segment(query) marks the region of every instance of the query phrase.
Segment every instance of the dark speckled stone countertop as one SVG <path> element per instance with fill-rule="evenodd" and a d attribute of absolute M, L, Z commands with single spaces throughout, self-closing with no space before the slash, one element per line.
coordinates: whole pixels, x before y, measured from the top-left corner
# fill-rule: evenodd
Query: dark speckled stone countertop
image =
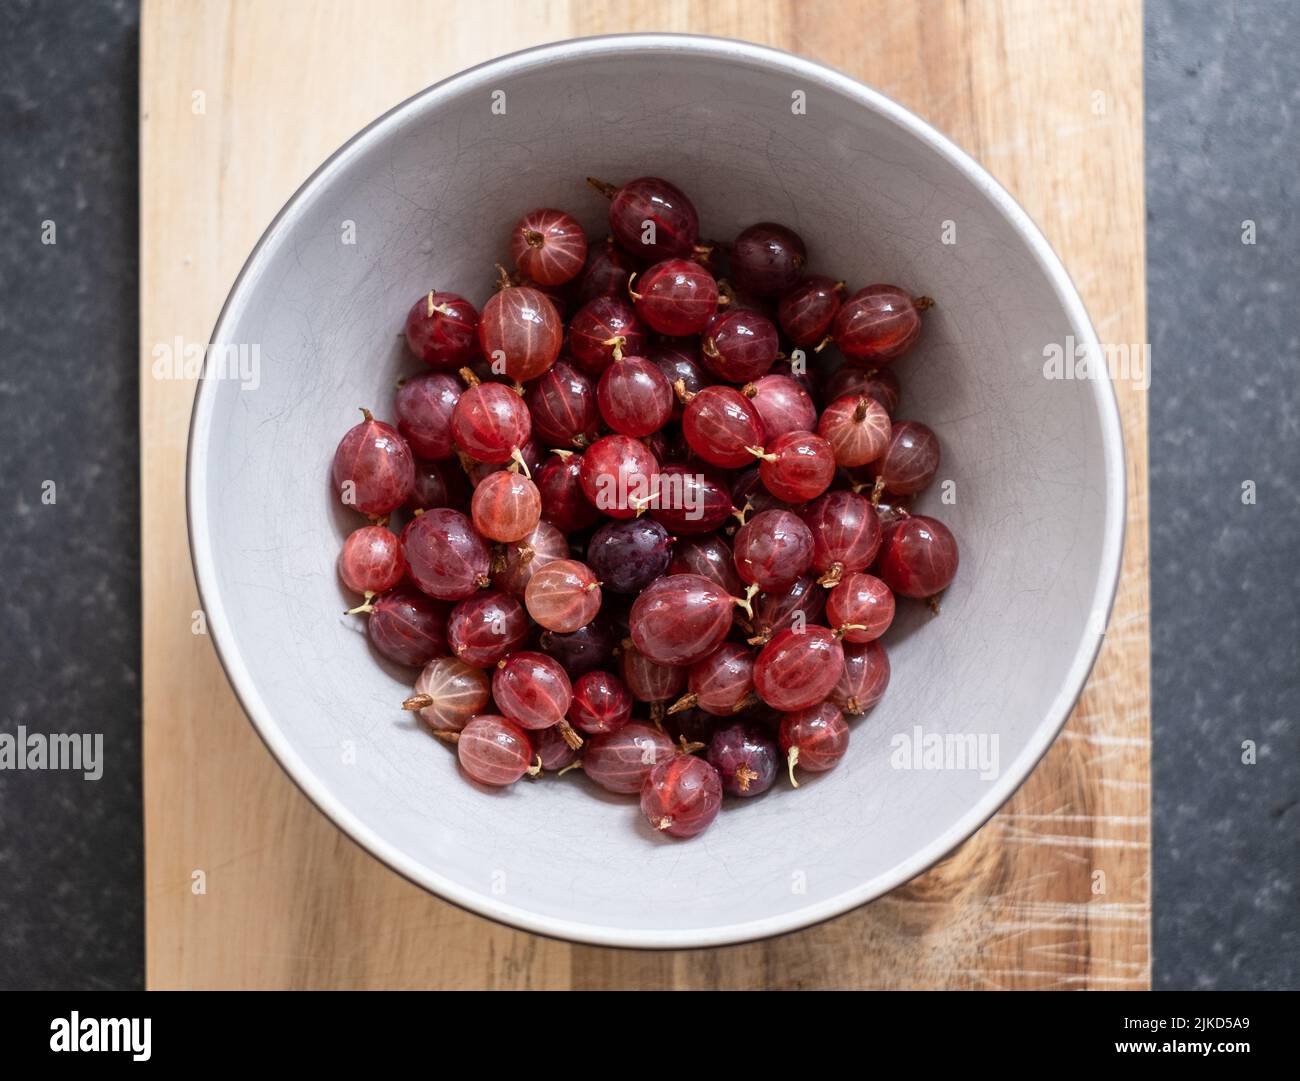
<path fill-rule="evenodd" d="M 1150 399 L 1154 780 L 1154 983 L 1159 988 L 1300 988 L 1300 737 L 1300 302 L 1300 55 L 1300 6 L 1277 0 L 1181 3 L 1150 0 L 1146 6 L 1148 297 L 1154 378 Z M 136 133 L 138 12 L 135 3 L 11 2 L 0 9 L 4 62 L 0 70 L 0 344 L 0 444 L 4 466 L 0 545 L 10 577 L 0 599 L 0 681 L 8 707 L 1 730 L 102 734 L 103 778 L 93 782 L 71 773 L 0 771 L 0 988 L 134 988 L 143 981 L 143 864 L 140 786 Z M 55 222 L 55 244 L 41 243 L 45 221 Z"/>

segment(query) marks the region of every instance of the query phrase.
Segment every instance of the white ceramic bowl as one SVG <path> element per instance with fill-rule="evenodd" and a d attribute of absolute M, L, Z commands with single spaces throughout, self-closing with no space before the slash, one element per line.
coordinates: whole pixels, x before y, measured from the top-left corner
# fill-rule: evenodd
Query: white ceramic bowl
<path fill-rule="evenodd" d="M 1081 690 L 1097 649 L 1118 576 L 1124 503 L 1121 432 L 1109 383 L 1045 379 L 1042 350 L 1050 343 L 1095 341 L 1082 304 L 1060 263 L 1021 209 L 979 166 L 915 116 L 844 75 L 776 50 L 708 38 L 653 35 L 576 40 L 508 56 L 455 76 L 399 106 L 352 139 L 309 179 L 267 230 L 237 281 L 215 329 L 214 344 L 259 347 L 260 386 L 210 375 L 199 387 L 190 438 L 189 505 L 193 558 L 212 636 L 244 709 L 290 776 L 335 823 L 391 867 L 448 900 L 523 929 L 594 943 L 654 948 L 723 944 L 791 930 L 840 914 L 909 880 L 966 838 L 1010 796 L 1052 742 Z M 432 286 L 485 300 L 510 224 L 533 206 L 565 206 L 602 236 L 606 203 L 582 184 L 587 174 L 620 180 L 647 174 L 667 176 L 695 200 L 706 236 L 728 237 L 755 220 L 782 220 L 806 238 L 813 267 L 857 283 L 892 281 L 937 298 L 918 348 L 897 366 L 905 384 L 902 414 L 932 424 L 944 444 L 941 479 L 955 481 L 956 504 L 942 505 L 939 483 L 920 502 L 949 522 L 962 547 L 962 567 L 937 619 L 911 604 L 887 637 L 894 677 L 883 703 L 855 724 L 849 754 L 835 771 L 737 806 L 730 801 L 711 830 L 690 842 L 665 841 L 642 824 L 635 801 L 610 798 L 577 774 L 489 793 L 459 777 L 454 757 L 397 708 L 413 674 L 380 665 L 346 606 L 334 565 L 343 535 L 356 524 L 333 500 L 326 480 L 333 449 L 363 403 L 389 415 L 395 378 L 414 366 L 397 337 L 411 301 Z M 997 737 L 997 776 L 962 770 L 902 770 L 891 765 L 893 741 L 920 724 L 924 734 Z M 355 246 L 340 243 L 346 221 L 355 222 Z M 944 222 L 955 222 L 957 244 L 943 244 Z M 505 115 L 493 114 L 494 91 L 505 91 Z"/>

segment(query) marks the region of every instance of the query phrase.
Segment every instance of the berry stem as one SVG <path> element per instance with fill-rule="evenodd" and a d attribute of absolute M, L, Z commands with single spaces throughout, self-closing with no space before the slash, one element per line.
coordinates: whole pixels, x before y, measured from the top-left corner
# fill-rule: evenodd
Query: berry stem
<path fill-rule="evenodd" d="M 375 595 L 374 591 L 365 591 L 364 596 L 363 603 L 344 612 L 344 615 L 369 614 L 374 611 L 374 607 L 371 602 Z"/>
<path fill-rule="evenodd" d="M 609 339 L 603 340 L 600 344 L 613 347 L 612 355 L 614 362 L 620 362 L 624 359 L 623 346 L 627 344 L 627 339 L 622 336 L 616 336 Z"/>
<path fill-rule="evenodd" d="M 794 788 L 798 788 L 799 784 L 795 777 L 794 771 L 799 759 L 799 749 L 797 745 L 790 748 L 787 759 L 789 777 L 791 784 Z"/>
<path fill-rule="evenodd" d="M 834 562 L 817 581 L 826 588 L 833 588 L 839 583 L 843 575 L 844 567 L 841 562 Z"/>
<path fill-rule="evenodd" d="M 754 617 L 752 606 L 752 601 L 754 597 L 759 591 L 759 585 L 752 583 L 746 587 L 745 598 L 731 597 L 733 603 L 744 610 L 751 621 Z"/>
<path fill-rule="evenodd" d="M 525 477 L 532 480 L 531 473 L 519 447 L 512 448 L 511 456 L 512 462 L 511 470 L 516 472 L 522 471 Z"/>
<path fill-rule="evenodd" d="M 670 715 L 694 707 L 698 701 L 698 696 L 693 693 L 688 693 L 680 698 L 671 706 L 667 710 L 667 714 Z"/>
<path fill-rule="evenodd" d="M 583 739 L 572 726 L 567 719 L 563 718 L 558 723 L 557 727 L 566 745 L 572 750 L 579 750 L 583 745 Z"/>
<path fill-rule="evenodd" d="M 586 183 L 605 197 L 611 199 L 617 194 L 619 188 L 612 184 L 590 176 L 586 178 Z"/>

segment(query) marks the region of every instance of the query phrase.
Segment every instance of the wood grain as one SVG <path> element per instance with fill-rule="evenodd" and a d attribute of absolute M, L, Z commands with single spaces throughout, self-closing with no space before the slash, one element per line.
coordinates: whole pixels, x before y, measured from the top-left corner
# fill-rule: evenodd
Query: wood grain
<path fill-rule="evenodd" d="M 960 3 L 635 2 L 467 3 L 188 3 L 146 0 L 141 46 L 141 376 L 147 974 L 150 987 L 812 988 L 817 987 L 1136 988 L 1149 987 L 1149 687 L 1145 392 L 1132 383 L 1117 384 L 1128 448 L 1128 534 L 1120 592 L 1100 661 L 1065 732 L 1013 800 L 954 856 L 891 896 L 830 923 L 769 942 L 717 950 L 658 954 L 577 947 L 507 930 L 436 900 L 379 865 L 326 822 L 280 771 L 240 711 L 205 635 L 192 633 L 196 600 L 185 536 L 183 474 L 193 382 L 152 378 L 152 347 L 163 341 L 205 342 L 241 263 L 267 223 L 303 179 L 348 136 L 394 103 L 465 66 L 532 44 L 579 35 L 636 30 L 689 31 L 748 38 L 831 64 L 884 91 L 939 127 L 986 165 L 1026 207 L 1070 267 L 1103 342 L 1145 342 L 1141 14 L 1138 0 Z"/>

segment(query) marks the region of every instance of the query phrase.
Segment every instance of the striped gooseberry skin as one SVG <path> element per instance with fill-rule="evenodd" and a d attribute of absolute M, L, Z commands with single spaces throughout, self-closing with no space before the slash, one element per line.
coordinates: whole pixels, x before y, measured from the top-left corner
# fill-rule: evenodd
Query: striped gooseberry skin
<path fill-rule="evenodd" d="M 680 380 L 687 395 L 696 393 L 712 381 L 699 363 L 697 351 L 669 339 L 658 344 L 650 346 L 647 355 L 660 369 L 674 387 Z M 674 395 L 673 420 L 681 419 L 682 402 Z"/>
<path fill-rule="evenodd" d="M 826 597 L 826 617 L 829 624 L 840 631 L 844 641 L 859 644 L 872 641 L 882 636 L 892 623 L 896 608 L 894 595 L 885 582 L 871 574 L 855 572 L 845 575 Z"/>
<path fill-rule="evenodd" d="M 884 492 L 897 496 L 913 495 L 925 489 L 932 482 L 940 463 L 941 454 L 938 439 L 928 426 L 916 421 L 901 421 L 894 425 L 887 448 L 873 469 Z"/>
<path fill-rule="evenodd" d="M 468 387 L 461 395 L 452 413 L 451 428 L 455 445 L 478 462 L 493 465 L 503 464 L 511 459 L 514 452 L 528 442 L 531 432 L 531 416 L 522 399 L 505 384 L 485 382 Z"/>
<path fill-rule="evenodd" d="M 490 696 L 489 679 L 483 671 L 455 657 L 435 657 L 426 664 L 414 683 L 414 695 L 432 698 L 431 703 L 415 710 L 419 717 L 435 731 L 450 732 L 462 730 L 470 719 L 485 708 Z"/>
<path fill-rule="evenodd" d="M 824 494 L 806 508 L 802 517 L 813 535 L 813 550 L 812 567 L 821 572 L 823 584 L 831 588 L 845 573 L 865 570 L 874 561 L 881 546 L 881 529 L 879 519 L 869 499 L 857 493 L 837 490 Z"/>
<path fill-rule="evenodd" d="M 413 489 L 415 468 L 413 453 L 397 429 L 373 418 L 369 411 L 362 409 L 363 421 L 347 431 L 338 444 L 332 463 L 332 481 L 343 504 L 367 515 L 383 515 L 395 510 L 408 500 Z"/>
<path fill-rule="evenodd" d="M 628 436 L 616 434 L 602 437 L 583 453 L 579 473 L 581 488 L 587 499 L 595 508 L 609 517 L 619 519 L 633 519 L 648 506 L 654 495 L 659 464 L 653 453 L 641 441 Z"/>
<path fill-rule="evenodd" d="M 729 255 L 730 273 L 738 290 L 766 298 L 777 296 L 788 291 L 798 283 L 807 260 L 806 244 L 799 235 L 784 225 L 771 222 L 761 222 L 745 228 L 732 243 Z"/>
<path fill-rule="evenodd" d="M 768 490 L 761 479 L 759 464 L 755 463 L 735 474 L 731 484 L 731 492 L 733 503 L 737 508 L 748 509 L 747 513 L 751 516 L 769 510 L 790 510 L 797 514 L 801 513 L 800 505 L 792 506 L 779 499 Z"/>
<path fill-rule="evenodd" d="M 654 177 L 643 177 L 629 181 L 612 192 L 609 213 L 610 230 L 620 247 L 642 260 L 690 256 L 699 238 L 698 214 L 690 199 L 677 187 L 665 180 Z M 653 230 L 646 229 L 645 222 L 653 223 Z"/>
<path fill-rule="evenodd" d="M 586 445 L 598 427 L 598 410 L 595 390 L 589 377 L 566 359 L 560 359 L 553 367 L 529 384 L 525 398 L 532 420 L 532 431 L 548 446 L 568 447 Z"/>
<path fill-rule="evenodd" d="M 804 574 L 784 589 L 760 593 L 753 603 L 755 636 L 749 640 L 754 644 L 764 644 L 775 634 L 796 625 L 803 626 L 821 621 L 828 592 L 809 574 Z"/>
<path fill-rule="evenodd" d="M 402 546 L 412 580 L 424 593 L 441 600 L 463 600 L 491 583 L 489 575 L 491 560 L 489 549 L 465 515 L 450 508 L 434 508 L 412 519 L 402 533 Z"/>
<path fill-rule="evenodd" d="M 867 394 L 856 396 L 844 396 L 826 406 L 818 423 L 818 432 L 831 446 L 836 464 L 843 467 L 858 467 L 877 460 L 884 455 L 891 442 L 892 426 L 889 414 L 883 405 Z"/>
<path fill-rule="evenodd" d="M 405 575 L 407 567 L 405 558 L 402 553 L 400 538 L 385 526 L 371 525 L 355 530 L 346 538 L 338 560 L 338 568 L 341 579 L 350 590 L 367 596 L 385 591 L 398 585 Z"/>
<path fill-rule="evenodd" d="M 640 795 L 640 806 L 642 813 L 656 831 L 681 839 L 692 837 L 704 831 L 716 818 L 722 803 L 722 783 L 717 770 L 707 760 L 682 753 L 654 767 L 644 781 Z"/>
<path fill-rule="evenodd" d="M 727 522 L 735 509 L 728 489 L 696 463 L 670 462 L 660 468 L 658 490 L 650 511 L 651 516 L 672 533 L 689 535 L 712 533 Z"/>
<path fill-rule="evenodd" d="M 747 398 L 734 388 L 720 385 L 705 386 L 687 402 L 683 411 L 682 427 L 684 436 L 693 453 L 710 464 L 729 469 L 741 468 L 754 462 L 754 454 L 749 448 L 762 446 L 766 436 L 759 414 Z"/>
<path fill-rule="evenodd" d="M 634 437 L 645 437 L 657 432 L 671 417 L 675 400 L 672 386 L 667 377 L 655 363 L 642 356 L 622 355 L 614 360 L 604 371 L 597 387 L 597 400 L 601 416 L 610 428 L 621 434 Z"/>
<path fill-rule="evenodd" d="M 569 325 L 569 348 L 576 363 L 589 374 L 600 375 L 613 362 L 616 350 L 624 355 L 643 355 L 646 347 L 645 330 L 632 304 L 619 296 L 599 296 L 589 301 L 575 314 Z"/>
<path fill-rule="evenodd" d="M 717 310 L 719 294 L 717 282 L 709 272 L 691 259 L 667 259 L 652 266 L 630 285 L 636 314 L 651 329 L 673 338 L 702 333 Z"/>
<path fill-rule="evenodd" d="M 845 284 L 820 275 L 810 275 L 785 293 L 778 305 L 778 321 L 787 338 L 796 346 L 811 347 L 818 345 L 829 333 L 842 302 Z"/>
<path fill-rule="evenodd" d="M 786 753 L 790 776 L 793 783 L 795 767 L 815 772 L 824 772 L 834 767 L 843 757 L 847 750 L 849 741 L 849 728 L 840 710 L 833 703 L 823 702 L 811 707 L 786 713 L 781 720 L 778 737 L 782 751 Z"/>
<path fill-rule="evenodd" d="M 812 561 L 814 549 L 814 537 L 808 525 L 790 510 L 772 509 L 754 515 L 736 534 L 733 544 L 735 566 L 742 580 L 766 592 L 783 590 L 807 571 Z"/>
<path fill-rule="evenodd" d="M 933 597 L 948 587 L 955 576 L 959 561 L 958 547 L 952 533 L 942 522 L 927 516 L 911 515 L 893 524 L 886 533 L 881 547 L 878 567 L 879 575 L 896 594 L 917 599 Z"/>
<path fill-rule="evenodd" d="M 509 470 L 499 470 L 486 477 L 475 487 L 471 502 L 471 513 L 474 526 L 482 537 L 498 542 L 513 542 L 528 536 L 539 523 L 541 510 L 540 493 L 531 479 Z"/>
<path fill-rule="evenodd" d="M 669 575 L 687 573 L 700 575 L 712 581 L 724 592 L 732 596 L 738 596 L 744 593 L 744 584 L 736 570 L 732 549 L 721 536 L 714 534 L 705 536 L 691 536 L 679 538 L 673 549 L 673 555 L 666 571 Z"/>
<path fill-rule="evenodd" d="M 398 429 L 416 457 L 434 461 L 452 457 L 455 449 L 452 436 L 451 418 L 462 391 L 462 384 L 454 376 L 440 372 L 429 372 L 407 379 L 398 390 L 395 399 L 395 412 Z"/>
<path fill-rule="evenodd" d="M 409 587 L 397 587 L 371 602 L 366 629 L 371 642 L 382 655 L 397 663 L 413 667 L 423 666 L 432 659 L 447 652 L 446 626 L 447 614 L 446 606 Z"/>
<path fill-rule="evenodd" d="M 541 208 L 528 213 L 515 225 L 510 238 L 510 254 L 520 272 L 539 285 L 556 286 L 572 280 L 583 270 L 588 250 L 587 240 L 581 225 L 567 212 L 551 208 Z"/>
<path fill-rule="evenodd" d="M 760 479 L 766 488 L 777 498 L 789 504 L 802 504 L 824 493 L 834 478 L 836 466 L 833 450 L 829 442 L 819 435 L 809 432 L 789 432 L 768 443 L 759 466 Z"/>
<path fill-rule="evenodd" d="M 448 461 L 425 461 L 416 461 L 414 486 L 407 506 L 411 509 L 427 510 L 437 507 L 463 505 L 468 486 L 467 479 L 459 464 Z"/>
<path fill-rule="evenodd" d="M 485 590 L 457 604 L 450 613 L 447 624 L 448 645 L 453 655 L 466 663 L 479 668 L 490 668 L 525 643 L 530 631 L 528 619 L 518 599 L 498 590 Z"/>
<path fill-rule="evenodd" d="M 566 634 L 544 631 L 538 636 L 538 646 L 541 651 L 554 658 L 573 679 L 590 671 L 611 666 L 614 662 L 617 640 L 608 620 L 598 615 L 596 619 L 573 632 Z"/>
<path fill-rule="evenodd" d="M 465 298 L 453 293 L 433 291 L 420 297 L 408 312 L 404 328 L 407 344 L 413 354 L 435 369 L 453 370 L 470 362 L 477 353 L 478 312 Z"/>
<path fill-rule="evenodd" d="M 542 770 L 556 772 L 572 765 L 579 759 L 579 752 L 569 745 L 559 726 L 555 726 L 534 732 L 530 736 L 537 759 Z"/>
<path fill-rule="evenodd" d="M 594 781 L 608 791 L 621 794 L 639 793 L 645 779 L 654 767 L 677 756 L 679 752 L 667 735 L 659 729 L 639 721 L 631 721 L 612 732 L 592 737 L 582 749 L 583 771 Z"/>
<path fill-rule="evenodd" d="M 559 559 L 548 563 L 532 575 L 525 590 L 525 604 L 532 619 L 543 628 L 561 634 L 571 633 L 590 622 L 599 610 L 602 597 L 600 585 L 590 568 L 584 563 L 569 559 Z"/>
<path fill-rule="evenodd" d="M 914 344 L 921 331 L 921 313 L 930 303 L 927 298 L 913 299 L 911 295 L 894 285 L 874 284 L 860 290 L 843 303 L 835 318 L 832 333 L 836 345 L 846 357 L 879 363 L 889 361 L 902 355 Z"/>
<path fill-rule="evenodd" d="M 568 676 L 555 660 L 544 654 L 531 651 L 519 651 L 500 661 L 492 676 L 492 696 L 498 708 L 514 722 L 526 729 L 540 729 L 552 726 L 564 719 L 572 700 L 572 689 Z"/>
<path fill-rule="evenodd" d="M 829 629 L 810 624 L 801 630 L 792 627 L 775 633 L 759 654 L 754 669 L 754 683 L 756 694 L 768 705 L 783 712 L 805 709 L 825 700 L 839 679 L 844 667 L 844 654 L 841 642 Z"/>
<path fill-rule="evenodd" d="M 660 664 L 688 665 L 712 652 L 727 636 L 733 623 L 734 601 L 710 580 L 697 575 L 686 574 L 663 577 L 650 589 L 643 592 L 633 604 L 629 621 L 631 637 L 638 650 Z"/>
<path fill-rule="evenodd" d="M 508 377 L 516 382 L 525 383 L 547 371 L 558 357 L 563 339 L 563 327 L 560 315 L 551 300 L 539 290 L 528 286 L 509 286 L 496 292 L 484 306 L 478 326 L 479 345 L 488 364 L 500 364 Z"/>
<path fill-rule="evenodd" d="M 515 783 L 529 770 L 534 753 L 528 734 L 520 726 L 504 716 L 493 714 L 479 714 L 471 719 L 460 732 L 456 743 L 458 760 L 462 768 L 471 778 L 481 783 L 494 786 L 505 786 Z"/>
<path fill-rule="evenodd" d="M 614 244 L 612 238 L 607 238 L 605 242 L 590 249 L 585 267 L 575 283 L 575 299 L 580 304 L 584 304 L 598 296 L 624 296 L 629 276 L 636 270 L 636 264 L 629 256 Z"/>
<path fill-rule="evenodd" d="M 895 372 L 888 368 L 878 370 L 859 367 L 851 364 L 845 364 L 828 376 L 822 388 L 825 401 L 833 401 L 847 395 L 857 396 L 864 394 L 870 396 L 882 405 L 891 417 L 896 413 L 901 399 L 901 384 Z"/>
<path fill-rule="evenodd" d="M 558 455 L 548 458 L 534 475 L 542 503 L 543 519 L 566 533 L 576 532 L 594 524 L 602 518 L 600 512 L 587 497 L 582 486 L 581 478 L 584 455 L 573 454 L 563 457 Z"/>
<path fill-rule="evenodd" d="M 689 667 L 687 675 L 688 694 L 683 702 L 716 716 L 729 716 L 739 711 L 753 692 L 754 651 L 745 645 L 733 642 L 725 642 L 714 651 Z"/>
<path fill-rule="evenodd" d="M 860 644 L 848 643 L 844 645 L 845 668 L 827 700 L 849 715 L 861 715 L 875 706 L 882 698 L 889 684 L 891 668 L 886 651 L 878 640 Z"/>
<path fill-rule="evenodd" d="M 492 564 L 492 585 L 519 598 L 524 597 L 528 583 L 536 572 L 554 560 L 567 559 L 570 553 L 567 538 L 561 530 L 547 520 L 540 520 L 529 534 L 515 542 L 504 544 L 499 548 Z"/>
<path fill-rule="evenodd" d="M 710 734 L 706 755 L 707 759 L 718 771 L 725 793 L 742 798 L 749 798 L 767 791 L 774 782 L 778 771 L 779 753 L 777 742 L 763 724 L 737 722 L 717 729 Z"/>
<path fill-rule="evenodd" d="M 761 420 L 767 440 L 773 440 L 789 432 L 815 430 L 818 422 L 816 406 L 806 389 L 792 376 L 781 374 L 767 374 L 743 387 L 742 394 L 748 398 Z"/>
<path fill-rule="evenodd" d="M 637 649 L 632 641 L 628 639 L 620 650 L 620 669 L 624 681 L 636 700 L 647 703 L 664 702 L 677 695 L 686 685 L 687 671 L 685 665 L 665 664 L 652 660 Z"/>
<path fill-rule="evenodd" d="M 624 726 L 630 719 L 633 706 L 633 697 L 623 681 L 611 672 L 595 669 L 580 676 L 573 684 L 573 698 L 567 716 L 570 723 L 582 733 L 592 736 L 607 734 Z"/>
<path fill-rule="evenodd" d="M 771 367 L 779 351 L 779 340 L 775 325 L 762 313 L 744 309 L 721 311 L 710 320 L 701 342 L 700 353 L 703 365 L 721 381 L 733 383 L 746 383 L 764 376 Z"/>
<path fill-rule="evenodd" d="M 604 522 L 589 538 L 586 545 L 586 560 L 592 571 L 599 579 L 603 590 L 626 595 L 638 594 L 662 576 L 671 557 L 671 539 L 665 525 L 647 516 L 635 519 Z"/>

